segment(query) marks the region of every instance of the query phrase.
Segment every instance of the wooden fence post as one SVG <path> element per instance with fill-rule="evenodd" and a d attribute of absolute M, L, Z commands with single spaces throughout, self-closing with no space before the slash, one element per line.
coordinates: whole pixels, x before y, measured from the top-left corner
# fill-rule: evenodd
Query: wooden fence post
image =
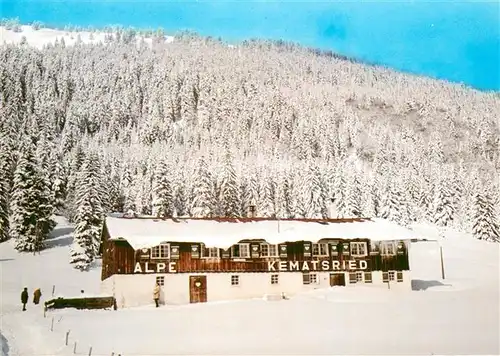
<path fill-rule="evenodd" d="M 66 334 L 65 344 L 67 347 L 68 343 L 69 335 L 70 334 L 70 330 L 68 330 Z"/>
<path fill-rule="evenodd" d="M 76 354 L 77 344 L 76 340 L 74 343 L 73 354 Z"/>
<path fill-rule="evenodd" d="M 55 285 L 53 285 L 52 292 L 52 296 L 54 296 L 55 292 Z"/>
<path fill-rule="evenodd" d="M 92 346 L 90 346 L 89 352 L 88 356 L 91 356 L 92 352 Z"/>
<path fill-rule="evenodd" d="M 440 246 L 440 256 L 441 266 L 442 278 L 444 281 L 445 277 L 445 273 L 444 266 L 443 255 L 442 246 Z"/>
<path fill-rule="evenodd" d="M 54 321 L 54 317 L 52 317 L 51 326 L 51 331 L 53 331 Z"/>

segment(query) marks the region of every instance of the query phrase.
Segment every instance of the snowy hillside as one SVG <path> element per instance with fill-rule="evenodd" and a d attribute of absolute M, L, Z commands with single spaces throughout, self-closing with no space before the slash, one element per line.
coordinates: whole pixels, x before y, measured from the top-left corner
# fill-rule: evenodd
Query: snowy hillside
<path fill-rule="evenodd" d="M 77 43 L 92 44 L 104 43 L 108 40 L 107 36 L 113 37 L 114 34 L 101 31 L 92 32 L 86 31 L 81 31 L 75 32 L 44 28 L 36 29 L 32 26 L 18 26 L 17 30 L 5 28 L 7 26 L 0 26 L 0 44 L 4 43 L 9 44 L 26 44 L 40 49 L 49 44 L 53 45 L 57 42 L 59 43 L 63 42 L 67 46 L 72 46 Z M 137 36 L 136 40 L 138 43 L 143 39 L 145 43 L 151 45 L 152 39 L 141 36 Z M 173 40 L 173 36 L 164 36 L 164 41 L 167 43 Z"/>
<path fill-rule="evenodd" d="M 87 355 L 91 346 L 93 355 L 107 355 L 120 352 L 124 355 L 215 354 L 221 355 L 270 354 L 300 354 L 304 355 L 361 354 L 499 354 L 499 244 L 479 241 L 468 235 L 448 231 L 439 242 L 443 247 L 446 280 L 441 280 L 438 243 L 434 242 L 420 242 L 412 245 L 410 255 L 414 291 L 395 291 L 384 288 L 362 287 L 319 290 L 295 296 L 289 300 L 273 301 L 256 300 L 176 306 L 165 306 L 157 309 L 152 306 L 112 311 L 78 311 L 72 309 L 48 312 L 46 319 L 40 306 L 35 306 L 30 302 L 27 312 L 22 312 L 18 296 L 25 285 L 32 291 L 35 287 L 42 287 L 42 302 L 49 298 L 54 284 L 57 294 L 79 294 L 82 288 L 89 294 L 98 293 L 100 277 L 99 265 L 93 266 L 89 272 L 78 272 L 68 264 L 71 225 L 58 217 L 58 224 L 47 243 L 49 247 L 38 255 L 20 254 L 14 250 L 12 242 L 0 243 L 0 261 L 2 300 L 2 333 L 9 342 L 1 346 L 4 354 L 10 356 L 54 355 L 61 356 L 72 355 L 75 341 L 78 355 Z M 433 226 L 419 225 L 414 230 L 429 238 L 439 238 L 436 230 Z M 70 330 L 68 347 L 64 346 L 65 334 Z M 49 330 L 54 319 L 53 331 Z"/>

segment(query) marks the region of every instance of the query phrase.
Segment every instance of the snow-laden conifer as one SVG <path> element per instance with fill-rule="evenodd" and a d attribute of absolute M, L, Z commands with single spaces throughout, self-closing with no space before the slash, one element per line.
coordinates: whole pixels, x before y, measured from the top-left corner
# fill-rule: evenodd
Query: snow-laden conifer
<path fill-rule="evenodd" d="M 11 216 L 10 227 L 11 235 L 15 240 L 15 248 L 20 251 L 29 252 L 39 251 L 45 247 L 44 241 L 55 226 L 55 222 L 52 219 L 53 212 L 51 191 L 47 185 L 47 180 L 44 175 L 45 171 L 39 167 L 35 154 L 35 145 L 30 136 L 27 136 L 22 145 L 20 154 L 14 174 L 14 180 L 11 199 Z"/>
<path fill-rule="evenodd" d="M 473 234 L 477 239 L 495 242 L 500 242 L 500 228 L 498 215 L 496 214 L 494 205 L 492 200 L 488 193 L 479 193 L 481 192 L 475 194 L 473 222 Z"/>
<path fill-rule="evenodd" d="M 98 254 L 101 234 L 105 212 L 103 208 L 102 197 L 102 192 L 104 189 L 102 175 L 99 158 L 95 153 L 90 153 L 85 160 L 81 169 L 77 182 L 78 188 L 76 192 L 76 198 L 74 203 L 76 212 L 74 217 L 75 227 L 73 234 L 73 242 L 70 249 L 70 262 L 76 269 L 87 270 Z"/>
<path fill-rule="evenodd" d="M 229 151 L 227 150 L 224 158 L 220 175 L 220 180 L 218 186 L 218 195 L 219 215 L 225 217 L 235 217 L 240 216 L 239 205 L 239 193 L 238 191 L 239 187 L 236 172 L 233 163 L 232 157 Z"/>
<path fill-rule="evenodd" d="M 276 215 L 275 201 L 276 193 L 276 186 L 273 177 L 269 176 L 263 176 L 261 179 L 261 184 L 259 188 L 259 196 L 257 208 L 257 216 L 262 217 L 275 217 Z"/>
<path fill-rule="evenodd" d="M 174 208 L 174 200 L 172 182 L 170 178 L 171 173 L 168 166 L 164 161 L 160 161 L 157 166 L 155 172 L 153 184 L 153 190 L 152 215 L 163 218 L 172 216 Z"/>
<path fill-rule="evenodd" d="M 199 159 L 197 168 L 194 175 L 193 184 L 193 198 L 191 206 L 191 215 L 197 217 L 209 217 L 215 214 L 215 209 L 214 184 L 213 177 L 208 167 L 204 157 L 203 156 Z"/>
<path fill-rule="evenodd" d="M 357 172 L 354 173 L 349 181 L 347 185 L 347 198 L 348 198 L 346 203 L 347 217 L 360 217 L 363 215 L 362 206 L 362 193 L 361 184 L 359 180 Z"/>
<path fill-rule="evenodd" d="M 306 180 L 303 193 L 305 202 L 307 206 L 307 211 L 306 216 L 310 218 L 326 218 L 328 215 L 327 207 L 326 198 L 327 191 L 326 186 L 318 166 L 311 166 L 307 173 Z"/>
<path fill-rule="evenodd" d="M 448 185 L 448 181 L 445 181 L 444 178 L 440 178 L 434 192 L 433 207 L 433 211 L 432 222 L 439 226 L 444 227 L 449 226 L 452 222 L 454 218 L 455 212 L 455 208 L 452 194 Z"/>
<path fill-rule="evenodd" d="M 6 241 L 9 237 L 9 209 L 10 191 L 12 182 L 13 164 L 13 158 L 9 143 L 10 141 L 8 136 L 0 134 L 0 242 Z"/>

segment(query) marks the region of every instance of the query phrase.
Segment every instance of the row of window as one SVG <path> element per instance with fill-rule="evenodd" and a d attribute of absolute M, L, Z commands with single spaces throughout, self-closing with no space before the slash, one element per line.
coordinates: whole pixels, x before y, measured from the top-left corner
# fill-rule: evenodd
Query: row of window
<path fill-rule="evenodd" d="M 360 283 L 372 283 L 372 272 L 354 272 L 349 274 L 349 284 Z M 391 271 L 387 272 L 382 272 L 383 282 L 387 283 L 391 281 L 403 282 L 403 273 L 400 271 Z M 303 273 L 303 285 L 315 284 L 319 283 L 318 275 L 315 273 Z M 240 280 L 239 275 L 231 275 L 231 285 L 236 286 L 240 285 Z M 271 274 L 270 279 L 270 284 L 279 284 L 279 274 Z M 165 276 L 156 276 L 156 282 L 161 286 L 163 286 L 165 282 Z"/>
<path fill-rule="evenodd" d="M 349 274 L 349 283 L 353 284 L 356 283 L 360 283 L 364 281 L 366 283 L 372 283 L 372 272 L 353 272 Z M 382 273 L 382 282 L 387 283 L 390 281 L 403 282 L 403 272 L 399 271 L 390 271 Z"/>
<path fill-rule="evenodd" d="M 235 258 L 274 257 L 280 257 L 280 253 L 286 255 L 286 245 L 281 245 L 261 243 L 260 246 L 248 243 L 240 243 L 231 247 L 230 256 L 221 256 L 221 249 L 202 246 L 201 251 L 198 251 L 198 245 L 192 245 L 192 253 L 195 257 L 208 258 L 233 257 Z M 171 246 L 167 243 L 163 243 L 150 249 L 150 257 L 153 259 L 168 259 L 179 255 L 179 246 Z M 329 256 L 329 245 L 333 256 L 337 254 L 337 245 L 326 243 L 312 243 L 312 256 L 324 257 Z M 358 257 L 368 256 L 367 242 L 351 242 L 345 244 L 349 245 L 348 250 L 351 256 Z M 380 243 L 379 248 L 380 255 L 396 255 L 397 248 L 395 243 L 391 241 L 385 241 Z M 310 245 L 304 245 L 304 255 L 310 247 Z"/>

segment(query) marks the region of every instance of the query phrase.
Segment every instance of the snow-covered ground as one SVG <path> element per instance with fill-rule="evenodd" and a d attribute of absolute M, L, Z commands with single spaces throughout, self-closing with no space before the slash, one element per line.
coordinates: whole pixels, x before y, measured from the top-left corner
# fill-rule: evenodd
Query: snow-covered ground
<path fill-rule="evenodd" d="M 73 32 L 66 31 L 47 28 L 43 28 L 36 30 L 31 26 L 20 26 L 22 31 L 18 32 L 4 28 L 6 26 L 0 26 L 0 45 L 7 43 L 17 44 L 21 42 L 24 37 L 29 45 L 40 48 L 50 43 L 55 43 L 56 39 L 59 41 L 64 38 L 65 45 L 70 46 L 76 43 L 78 35 L 83 43 L 95 43 L 104 42 L 106 33 L 104 32 L 91 32 L 87 31 Z M 165 36 L 165 42 L 173 42 L 173 36 Z M 152 39 L 150 38 L 145 38 L 145 43 L 152 44 Z M 137 36 L 137 41 L 140 41 L 141 37 Z"/>
<path fill-rule="evenodd" d="M 72 355 L 75 341 L 77 354 L 88 355 L 91 346 L 93 355 L 132 355 L 209 354 L 225 355 L 288 354 L 327 355 L 338 354 L 421 354 L 486 354 L 495 355 L 500 353 L 499 288 L 499 265 L 500 245 L 476 240 L 466 234 L 448 233 L 440 242 L 443 247 L 446 279 L 441 281 L 438 244 L 434 242 L 420 242 L 412 245 L 411 262 L 414 291 L 400 291 L 364 286 L 318 290 L 295 296 L 289 300 L 273 301 L 255 300 L 198 304 L 179 306 L 164 306 L 158 309 L 151 306 L 118 310 L 80 311 L 72 309 L 48 312 L 44 319 L 42 306 L 28 305 L 28 311 L 21 312 L 20 294 L 23 287 L 27 286 L 31 293 L 37 286 L 42 288 L 42 302 L 51 296 L 54 284 L 57 294 L 79 294 L 81 289 L 90 294 L 99 293 L 100 269 L 98 265 L 89 272 L 79 272 L 69 267 L 68 258 L 71 227 L 60 218 L 51 243 L 53 247 L 36 256 L 16 254 L 10 241 L 0 245 L 1 297 L 2 333 L 9 343 L 1 348 L 5 355 Z M 418 230 L 430 238 L 438 237 L 433 227 L 419 226 Z M 69 345 L 65 347 L 65 334 L 70 329 Z M 55 324 L 50 332 L 52 320 Z"/>

